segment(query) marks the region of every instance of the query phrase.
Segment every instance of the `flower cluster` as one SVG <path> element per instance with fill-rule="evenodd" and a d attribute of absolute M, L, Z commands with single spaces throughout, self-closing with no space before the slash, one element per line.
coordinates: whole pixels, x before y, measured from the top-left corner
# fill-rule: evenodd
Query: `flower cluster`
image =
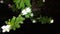
<path fill-rule="evenodd" d="M 31 8 L 29 7 L 26 8 L 22 10 L 22 15 L 25 15 L 29 13 L 30 11 L 31 13 Z"/>
<path fill-rule="evenodd" d="M 31 12 L 31 8 L 30 7 L 31 7 L 30 0 L 25 0 L 24 2 L 23 0 L 14 0 L 15 5 L 16 4 L 16 8 L 15 7 L 13 7 L 14 5 L 12 6 L 10 4 L 8 4 L 9 8 L 11 8 L 14 9 L 15 12 L 17 9 L 16 8 L 18 8 L 18 11 L 20 8 L 25 8 L 25 9 L 22 10 L 21 14 L 20 13 L 18 17 L 15 17 L 14 15 L 12 19 L 9 19 L 9 21 L 6 21 L 6 23 L 7 25 L 4 25 L 1 27 L 2 31 L 4 33 L 4 32 L 9 32 L 11 29 L 16 30 L 16 28 L 20 28 L 20 24 L 23 24 L 24 23 L 23 21 L 25 20 L 25 18 L 21 16 L 24 15 L 26 18 L 30 18 L 33 19 L 32 21 L 33 23 L 36 23 L 36 22 L 42 22 L 43 25 L 43 24 L 48 22 L 48 23 L 53 23 L 54 22 L 54 20 L 50 18 L 47 17 L 42 17 L 40 16 L 40 18 L 37 18 L 37 19 L 36 18 L 34 19 L 34 17 L 33 18 L 34 14 Z M 4 3 L 4 1 L 2 0 L 0 1 L 0 3 Z M 25 4 L 26 6 L 30 6 L 25 8 Z M 45 2 L 45 0 L 42 0 L 43 2 Z M 21 4 L 19 5 L 19 3 Z M 13 7 L 13 8 L 12 8 Z M 16 9 L 16 10 L 15 9 Z M 35 19 L 36 19 L 36 20 Z"/>
<path fill-rule="evenodd" d="M 2 28 L 2 32 L 9 32 L 11 28 L 11 25 L 4 25 L 0 28 Z"/>

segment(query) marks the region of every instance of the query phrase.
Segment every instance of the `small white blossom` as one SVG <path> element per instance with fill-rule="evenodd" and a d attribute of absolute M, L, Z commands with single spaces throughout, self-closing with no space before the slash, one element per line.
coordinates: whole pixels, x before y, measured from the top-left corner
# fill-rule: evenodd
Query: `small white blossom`
<path fill-rule="evenodd" d="M 26 12 L 31 12 L 31 11 L 30 7 L 27 7 L 26 10 Z"/>
<path fill-rule="evenodd" d="M 0 0 L 0 3 L 4 3 L 4 1 L 2 0 Z"/>
<path fill-rule="evenodd" d="M 32 18 L 34 16 L 32 12 L 31 14 Z"/>
<path fill-rule="evenodd" d="M 22 10 L 22 15 L 26 15 L 27 13 L 31 12 L 31 9 L 28 7 Z"/>
<path fill-rule="evenodd" d="M 45 0 L 42 1 L 45 2 Z"/>
<path fill-rule="evenodd" d="M 26 15 L 27 13 L 25 9 L 23 10 L 22 11 L 22 15 Z"/>
<path fill-rule="evenodd" d="M 11 28 L 10 29 L 11 25 L 5 25 L 0 28 L 2 28 L 2 32 L 9 32 Z"/>
<path fill-rule="evenodd" d="M 31 21 L 34 23 L 36 23 L 36 20 Z"/>
<path fill-rule="evenodd" d="M 51 23 L 55 22 L 54 21 L 53 18 L 50 22 Z"/>

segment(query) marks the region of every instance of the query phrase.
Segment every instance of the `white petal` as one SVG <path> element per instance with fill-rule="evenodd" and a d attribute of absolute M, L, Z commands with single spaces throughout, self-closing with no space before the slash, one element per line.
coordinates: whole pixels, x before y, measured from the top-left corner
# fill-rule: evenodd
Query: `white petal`
<path fill-rule="evenodd" d="M 55 22 L 54 21 L 53 18 L 50 22 L 51 23 Z"/>
<path fill-rule="evenodd" d="M 34 16 L 32 12 L 31 16 L 33 17 Z"/>
<path fill-rule="evenodd" d="M 8 32 L 11 30 L 9 29 L 5 30 Z"/>
<path fill-rule="evenodd" d="M 26 10 L 27 12 L 31 12 L 31 11 L 30 7 L 27 7 Z"/>
<path fill-rule="evenodd" d="M 6 30 L 2 30 L 2 32 L 6 32 Z"/>
<path fill-rule="evenodd" d="M 5 29 L 6 26 L 5 25 L 0 28 Z"/>
<path fill-rule="evenodd" d="M 36 20 L 31 21 L 34 23 L 36 23 Z"/>
<path fill-rule="evenodd" d="M 11 25 L 8 25 L 5 27 L 10 28 Z"/>
<path fill-rule="evenodd" d="M 22 9 L 22 13 L 26 12 L 25 8 L 23 11 Z"/>
<path fill-rule="evenodd" d="M 27 13 L 25 9 L 23 10 L 22 11 L 22 15 L 26 15 Z"/>
<path fill-rule="evenodd" d="M 21 15 L 26 15 L 27 13 L 26 12 Z"/>

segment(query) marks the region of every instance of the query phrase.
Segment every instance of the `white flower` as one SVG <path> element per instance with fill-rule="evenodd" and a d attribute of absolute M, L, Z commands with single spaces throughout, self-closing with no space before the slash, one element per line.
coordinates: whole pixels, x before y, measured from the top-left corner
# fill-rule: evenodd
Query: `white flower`
<path fill-rule="evenodd" d="M 54 21 L 53 18 L 50 22 L 51 23 L 55 22 Z"/>
<path fill-rule="evenodd" d="M 0 28 L 2 28 L 2 32 L 9 32 L 11 28 L 10 29 L 11 25 L 5 25 Z"/>
<path fill-rule="evenodd" d="M 31 11 L 30 7 L 27 7 L 26 10 L 26 12 L 31 12 Z"/>
<path fill-rule="evenodd" d="M 28 7 L 22 10 L 22 15 L 26 15 L 27 13 L 31 12 L 31 9 Z"/>
<path fill-rule="evenodd" d="M 32 18 L 34 16 L 32 12 L 31 14 Z"/>
<path fill-rule="evenodd" d="M 36 23 L 36 20 L 31 21 L 34 23 Z"/>
<path fill-rule="evenodd" d="M 42 1 L 45 2 L 45 0 Z"/>
<path fill-rule="evenodd" d="M 22 15 L 26 15 L 27 13 L 25 9 L 23 10 L 22 11 Z"/>
<path fill-rule="evenodd" d="M 2 0 L 0 0 L 0 3 L 4 3 L 4 1 Z"/>

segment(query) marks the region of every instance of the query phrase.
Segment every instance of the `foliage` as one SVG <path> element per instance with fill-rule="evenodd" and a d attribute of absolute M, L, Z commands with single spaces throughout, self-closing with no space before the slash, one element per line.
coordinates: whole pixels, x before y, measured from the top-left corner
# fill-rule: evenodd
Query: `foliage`
<path fill-rule="evenodd" d="M 26 17 L 27 18 L 29 18 L 33 20 L 31 17 L 31 13 L 33 12 L 29 12 L 29 13 L 25 15 L 24 14 L 25 18 L 23 18 L 21 13 L 21 16 L 20 13 L 18 17 L 14 17 L 14 15 L 12 19 L 9 19 L 9 21 L 6 21 L 6 25 L 7 24 L 11 25 L 11 28 L 14 30 L 16 30 L 16 28 L 20 28 L 20 25 L 22 21 L 22 24 Z M 16 11 L 17 9 L 21 9 L 22 10 L 26 8 L 27 7 L 31 7 L 31 5 L 30 0 L 14 0 L 12 1 L 16 4 L 14 5 L 13 6 L 13 10 Z M 46 16 L 42 16 L 44 17 L 40 16 L 39 19 L 35 18 L 37 20 L 43 24 L 50 23 L 50 20 L 53 18 L 49 17 L 49 18 Z M 37 4 L 40 6 L 42 6 L 42 0 L 39 0 Z M 27 9 L 27 11 L 28 11 L 28 10 Z M 33 16 L 33 18 L 34 18 L 34 17 Z"/>
<path fill-rule="evenodd" d="M 39 16 L 41 17 L 37 20 L 43 24 L 50 23 L 50 21 L 53 19 L 51 17 L 45 16 Z"/>
<path fill-rule="evenodd" d="M 42 24 L 47 24 L 45 23 L 51 24 L 52 17 L 45 16 L 41 16 L 41 14 L 39 17 L 35 17 L 34 19 L 34 17 L 29 19 L 31 19 L 31 21 L 35 20 L 36 22 L 40 22 Z"/>
<path fill-rule="evenodd" d="M 30 0 L 13 0 L 13 1 L 15 4 L 17 9 L 24 9 L 26 7 L 31 7 Z"/>
<path fill-rule="evenodd" d="M 6 21 L 6 24 L 11 25 L 11 29 L 16 30 L 16 28 L 20 28 L 20 24 L 23 24 L 23 22 L 26 19 L 21 16 L 20 14 L 18 17 L 15 17 L 14 15 L 12 19 L 9 19 L 9 21 Z M 21 23 L 22 22 L 22 23 Z"/>
<path fill-rule="evenodd" d="M 4 22 L 8 25 L 11 25 L 11 29 L 16 30 L 16 29 L 21 27 L 21 24 L 23 24 L 23 22 L 25 19 L 26 18 L 30 18 L 31 20 L 35 19 L 42 23 L 43 24 L 50 23 L 50 20 L 53 18 L 45 16 L 41 17 L 43 16 L 38 17 L 38 19 L 33 17 L 31 17 L 31 13 L 33 12 L 30 12 L 25 15 L 19 14 L 18 17 L 13 16 L 12 19 L 10 19 L 7 21 Z M 13 0 L 14 4 L 12 7 L 13 11 L 15 11 L 19 12 L 16 10 L 20 10 L 21 9 L 22 10 L 26 8 L 26 7 L 30 7 L 31 9 L 31 5 L 30 0 Z M 39 2 L 43 0 L 41 0 L 40 1 L 39 0 L 37 4 L 41 6 L 42 6 L 42 2 Z M 24 16 L 26 17 L 21 17 Z M 28 10 L 27 9 L 27 11 L 28 11 Z"/>

